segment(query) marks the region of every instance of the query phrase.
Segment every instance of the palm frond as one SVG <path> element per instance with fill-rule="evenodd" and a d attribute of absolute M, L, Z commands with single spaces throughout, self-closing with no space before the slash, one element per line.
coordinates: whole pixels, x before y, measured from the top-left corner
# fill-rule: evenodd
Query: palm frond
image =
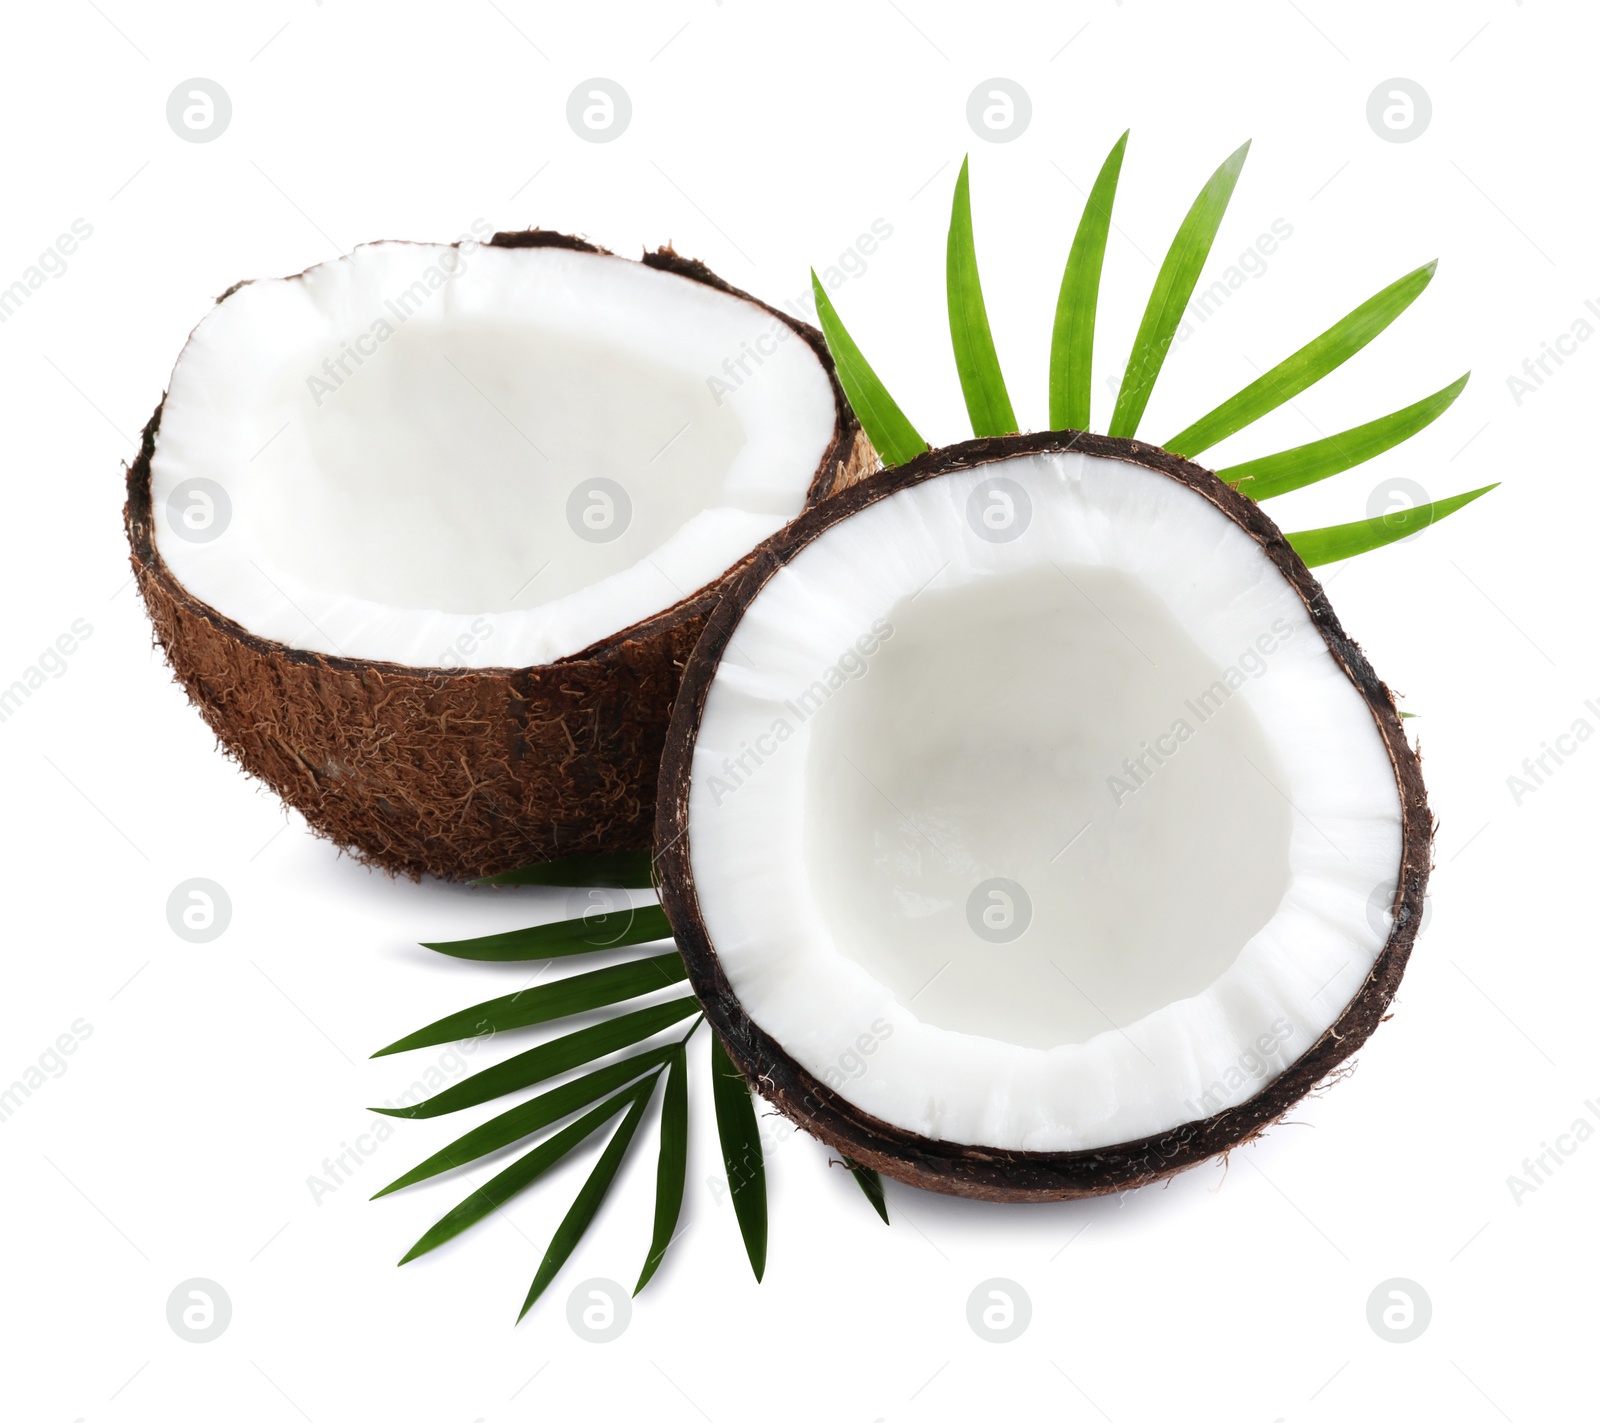
<path fill-rule="evenodd" d="M 676 951 L 570 976 L 551 983 L 538 985 L 450 1014 L 372 1053 L 373 1058 L 537 1024 L 649 993 L 682 981 L 687 975 L 681 958 Z"/>
<path fill-rule="evenodd" d="M 1354 522 L 1287 534 L 1287 539 L 1309 567 L 1357 556 L 1408 537 L 1437 522 L 1498 486 L 1498 482 L 1471 492 Z"/>
<path fill-rule="evenodd" d="M 652 1240 L 634 1294 L 638 1294 L 655 1274 L 674 1238 L 684 1193 L 687 1160 L 688 1108 L 686 1043 L 674 1044 L 663 1098 Z"/>
<path fill-rule="evenodd" d="M 889 1224 L 885 1192 L 881 1176 L 876 1171 L 858 1164 L 847 1157 L 843 1157 L 843 1163 L 857 1183 L 870 1204 L 886 1225 Z"/>
<path fill-rule="evenodd" d="M 655 1082 L 655 1076 L 633 1089 L 629 1110 L 552 1238 L 518 1315 L 519 1323 L 555 1277 L 592 1222 L 614 1179 L 642 1118 Z"/>
<path fill-rule="evenodd" d="M 549 959 L 637 945 L 671 938 L 672 930 L 663 911 L 656 904 L 610 911 L 605 915 L 566 920 L 464 940 L 422 943 L 423 947 L 451 957 L 481 961 L 503 962 Z M 608 922 L 613 919 L 620 921 L 620 928 Z"/>
<path fill-rule="evenodd" d="M 1232 195 L 1250 146 L 1248 141 L 1219 166 L 1197 196 L 1181 224 L 1159 270 L 1127 364 L 1108 433 L 1115 437 L 1134 437 Z"/>
<path fill-rule="evenodd" d="M 979 279 L 971 215 L 968 160 L 964 158 L 956 183 L 947 238 L 946 286 L 950 335 L 957 370 L 974 435 L 982 437 L 1014 433 L 1018 428 L 996 351 Z"/>
<path fill-rule="evenodd" d="M 1310 387 L 1363 348 L 1409 307 L 1431 281 L 1438 263 L 1430 262 L 1390 284 L 1233 396 L 1164 443 L 1166 449 L 1190 458 L 1257 420 Z"/>
<path fill-rule="evenodd" d="M 633 1056 L 590 1073 L 511 1108 L 461 1136 L 374 1194 L 374 1200 L 448 1171 L 459 1168 L 525 1138 L 670 1060 L 675 1048 L 670 1043 Z"/>
<path fill-rule="evenodd" d="M 811 279 L 821 327 L 841 385 L 869 440 L 886 467 L 903 464 L 929 449 L 928 444 L 901 410 L 846 330 L 814 270 Z"/>
<path fill-rule="evenodd" d="M 1217 476 L 1258 502 L 1318 482 L 1377 456 L 1427 427 L 1452 404 L 1468 382 L 1470 372 L 1432 395 L 1383 417 L 1317 441 L 1218 470 Z"/>
<path fill-rule="evenodd" d="M 1086 202 L 1068 256 L 1059 291 L 1053 327 L 1049 379 L 1049 416 L 1051 429 L 1088 430 L 1091 416 L 1092 362 L 1100 283 L 1114 199 L 1129 135 L 1126 129 L 1105 159 Z"/>
<path fill-rule="evenodd" d="M 756 1280 L 762 1279 L 766 1262 L 768 1229 L 763 1148 L 749 1086 L 728 1057 L 719 1037 L 712 1033 L 711 1064 L 714 1103 L 726 1177 L 739 1227 Z"/>
<path fill-rule="evenodd" d="M 660 1033 L 698 1011 L 698 1000 L 689 994 L 625 1014 L 615 1016 L 541 1044 L 472 1075 L 416 1105 L 372 1108 L 374 1112 L 394 1117 L 424 1119 L 449 1114 L 557 1076 Z"/>
<path fill-rule="evenodd" d="M 642 1104 L 654 1082 L 654 1077 L 609 1098 L 569 1126 L 523 1156 L 472 1193 L 438 1221 L 412 1246 L 399 1263 L 404 1264 L 426 1253 L 465 1230 L 502 1205 L 559 1162 L 622 1108 Z"/>

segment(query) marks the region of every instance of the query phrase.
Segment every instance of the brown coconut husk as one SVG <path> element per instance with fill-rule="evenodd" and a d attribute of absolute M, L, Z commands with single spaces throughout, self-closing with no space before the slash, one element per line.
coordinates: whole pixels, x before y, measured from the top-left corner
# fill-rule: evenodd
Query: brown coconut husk
<path fill-rule="evenodd" d="M 563 856 L 649 848 L 654 820 L 656 779 L 667 724 L 682 670 L 709 614 L 738 566 L 663 612 L 547 666 L 487 669 L 421 668 L 306 652 L 256 636 L 186 591 L 155 548 L 149 469 L 165 401 L 145 427 L 140 453 L 128 471 L 125 519 L 133 569 L 160 644 L 175 675 L 228 754 L 303 815 L 314 831 L 371 864 L 395 873 L 465 880 Z M 813 349 L 829 374 L 835 402 L 835 432 L 808 489 L 808 506 L 870 474 L 877 461 L 838 385 L 821 332 L 727 284 L 703 265 L 666 247 L 642 257 L 645 264 L 749 301 L 785 324 Z M 628 261 L 577 237 L 538 230 L 496 234 L 489 246 L 556 246 Z"/>
<path fill-rule="evenodd" d="M 1340 626 L 1322 588 L 1267 514 L 1212 473 L 1171 453 L 1136 441 L 1068 431 L 979 439 L 929 452 L 813 509 L 764 544 L 726 591 L 686 668 L 663 759 L 656 834 L 661 898 L 706 1017 L 753 1088 L 794 1122 L 856 1163 L 920 1188 L 993 1201 L 1062 1200 L 1122 1191 L 1159 1181 L 1256 1138 L 1351 1057 L 1389 1012 L 1418 930 L 1430 867 L 1433 826 L 1417 756 L 1404 735 L 1392 694 Z M 700 909 L 691 859 L 689 800 L 694 745 L 710 684 L 745 610 L 774 574 L 829 528 L 879 499 L 929 479 L 1021 455 L 1071 451 L 1137 464 L 1189 487 L 1249 533 L 1301 599 L 1335 660 L 1367 703 L 1388 751 L 1402 803 L 1402 844 L 1392 933 L 1360 990 L 1321 1037 L 1259 1093 L 1245 1102 L 1156 1136 L 1096 1150 L 1069 1152 L 1006 1151 L 917 1136 L 862 1111 L 803 1068 L 747 1015 L 723 972 Z"/>

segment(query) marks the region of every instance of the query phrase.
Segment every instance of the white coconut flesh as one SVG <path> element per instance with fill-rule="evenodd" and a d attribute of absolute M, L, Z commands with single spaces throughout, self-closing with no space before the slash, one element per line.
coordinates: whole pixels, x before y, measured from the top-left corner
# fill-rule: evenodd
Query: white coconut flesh
<path fill-rule="evenodd" d="M 862 1111 L 924 1137 L 995 1148 L 1063 1152 L 1135 1141 L 1245 1101 L 1307 1050 L 1356 993 L 1386 941 L 1390 917 L 1373 909 L 1375 889 L 1398 879 L 1403 824 L 1395 774 L 1370 709 L 1326 648 L 1299 598 L 1249 535 L 1192 490 L 1139 466 L 1082 455 L 1042 454 L 933 478 L 879 500 L 816 538 L 764 586 L 744 612 L 709 689 L 691 767 L 689 851 L 705 932 L 743 1009 L 791 1058 Z M 1006 516 L 996 476 L 1019 485 L 1032 509 L 1024 532 L 1006 542 L 978 536 L 985 509 Z"/>
<path fill-rule="evenodd" d="M 820 358 L 791 329 L 748 301 L 637 262 L 561 249 L 375 243 L 293 278 L 249 283 L 215 307 L 193 333 L 174 370 L 151 463 L 157 549 L 187 590 L 260 637 L 310 651 L 419 666 L 524 666 L 557 660 L 671 606 L 711 581 L 799 511 L 836 428 L 834 397 Z"/>

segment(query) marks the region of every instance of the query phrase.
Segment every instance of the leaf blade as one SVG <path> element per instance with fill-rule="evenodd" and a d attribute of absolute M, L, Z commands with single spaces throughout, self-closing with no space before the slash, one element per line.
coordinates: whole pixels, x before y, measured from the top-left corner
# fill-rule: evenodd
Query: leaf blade
<path fill-rule="evenodd" d="M 454 941 L 424 942 L 421 946 L 444 955 L 473 961 L 504 962 L 548 959 L 629 946 L 671 938 L 673 933 L 664 911 L 657 905 L 633 906 L 623 930 L 615 931 L 595 920 L 622 916 L 624 911 L 613 911 L 601 916 L 565 920 L 474 938 Z"/>
<path fill-rule="evenodd" d="M 948 321 L 956 366 L 974 435 L 982 437 L 1015 433 L 1017 424 L 1000 365 L 987 314 L 977 264 L 970 206 L 969 160 L 964 158 L 956 183 L 947 238 L 946 284 Z"/>
<path fill-rule="evenodd" d="M 633 1293 L 637 1296 L 657 1271 L 673 1239 L 683 1200 L 687 1165 L 688 1104 L 687 1091 L 687 1051 L 685 1042 L 674 1045 L 663 1097 L 654 1222 L 652 1238 L 645 1262 Z"/>
<path fill-rule="evenodd" d="M 1386 286 L 1264 374 L 1167 441 L 1164 447 L 1190 459 L 1300 394 L 1360 351 L 1407 309 L 1430 283 L 1437 266 L 1436 260 L 1423 265 Z"/>
<path fill-rule="evenodd" d="M 498 874 L 475 879 L 471 882 L 478 885 L 544 885 L 590 887 L 653 888 L 652 852 L 644 849 L 568 857 L 535 863 Z"/>
<path fill-rule="evenodd" d="M 455 1112 L 561 1074 L 658 1033 L 698 1011 L 698 1000 L 689 995 L 610 1018 L 545 1042 L 483 1070 L 413 1106 L 368 1109 L 385 1116 L 410 1119 L 426 1119 Z"/>
<path fill-rule="evenodd" d="M 525 1188 L 556 1164 L 626 1104 L 637 1100 L 640 1089 L 636 1087 L 609 1098 L 558 1134 L 533 1149 L 472 1193 L 425 1232 L 398 1263 L 402 1265 L 428 1252 L 458 1235 Z"/>
<path fill-rule="evenodd" d="M 638 1054 L 597 1070 L 511 1108 L 461 1136 L 371 1196 L 375 1200 L 478 1159 L 522 1139 L 629 1082 L 642 1073 L 669 1060 L 675 1046 L 670 1044 Z"/>
<path fill-rule="evenodd" d="M 458 1041 L 490 1032 L 529 1026 L 639 996 L 683 980 L 687 976 L 681 956 L 672 952 L 574 975 L 481 1003 L 435 1021 L 371 1054 L 375 1057 Z"/>
<path fill-rule="evenodd" d="M 1420 432 L 1453 404 L 1470 379 L 1470 371 L 1451 384 L 1413 404 L 1372 421 L 1328 437 L 1217 471 L 1218 477 L 1238 488 L 1241 493 L 1258 502 L 1310 485 L 1373 458 Z"/>
<path fill-rule="evenodd" d="M 1435 523 L 1498 486 L 1499 482 L 1443 500 L 1350 523 L 1287 534 L 1286 538 L 1309 567 L 1353 557 L 1407 537 Z"/>
<path fill-rule="evenodd" d="M 611 1185 L 636 1131 L 654 1087 L 653 1077 L 635 1090 L 632 1105 L 557 1229 L 535 1276 L 518 1316 L 519 1323 L 557 1274 L 591 1223 Z"/>
<path fill-rule="evenodd" d="M 742 1074 L 728 1057 L 719 1037 L 712 1033 L 711 1070 L 719 1139 L 732 1202 L 751 1266 L 758 1282 L 762 1279 L 766 1261 L 768 1229 L 763 1151 L 751 1092 Z"/>
<path fill-rule="evenodd" d="M 1162 263 L 1134 341 L 1109 428 L 1111 436 L 1134 437 L 1157 378 L 1228 205 L 1250 146 L 1248 140 L 1215 170 L 1190 207 Z"/>
<path fill-rule="evenodd" d="M 886 1204 L 886 1198 L 881 1176 L 876 1171 L 858 1164 L 848 1157 L 843 1157 L 843 1162 L 876 1212 L 886 1225 L 890 1224 Z"/>
<path fill-rule="evenodd" d="M 1105 159 L 1090 192 L 1073 239 L 1060 286 L 1052 335 L 1049 383 L 1050 425 L 1053 430 L 1070 429 L 1087 430 L 1090 422 L 1093 350 L 1099 291 L 1112 209 L 1129 134 L 1126 129 Z"/>
<path fill-rule="evenodd" d="M 819 320 L 841 386 L 862 427 L 886 468 L 904 464 L 930 448 L 891 396 L 845 328 L 813 268 L 811 278 Z"/>

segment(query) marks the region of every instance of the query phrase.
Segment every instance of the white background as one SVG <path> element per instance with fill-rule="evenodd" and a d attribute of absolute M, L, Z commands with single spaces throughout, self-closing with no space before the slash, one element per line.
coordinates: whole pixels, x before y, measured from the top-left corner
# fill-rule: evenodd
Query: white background
<path fill-rule="evenodd" d="M 1517 806 L 1506 778 L 1600 696 L 1590 559 L 1597 511 L 1592 340 L 1519 404 L 1506 379 L 1600 300 L 1595 234 L 1594 16 L 1576 3 L 1075 3 L 1045 7 L 875 0 L 793 7 L 741 1 L 595 7 L 530 3 L 166 5 L 70 0 L 5 8 L 6 221 L 0 229 L 0 286 L 81 217 L 94 234 L 0 329 L 8 509 L 0 683 L 10 683 L 80 617 L 94 633 L 0 729 L 8 899 L 0 1083 L 22 1073 L 80 1018 L 93 1034 L 0 1128 L 6 1244 L 0 1298 L 0 1412 L 17 1419 L 497 1420 L 566 1417 L 937 1419 L 1034 1413 L 1069 1419 L 1534 1419 L 1592 1410 L 1598 1139 L 1518 1203 L 1507 1180 L 1600 1096 L 1591 876 L 1600 745 L 1592 741 Z M 1305 397 L 1205 457 L 1226 464 L 1370 419 L 1474 371 L 1462 400 L 1415 442 L 1272 509 L 1289 529 L 1361 517 L 1393 477 L 1440 496 L 1504 479 L 1495 494 L 1413 542 L 1325 572 L 1338 612 L 1413 713 L 1439 824 L 1432 913 L 1392 1016 L 1346 1079 L 1253 1147 L 1130 1198 L 1034 1207 L 987 1207 L 891 1188 L 887 1230 L 820 1146 L 769 1122 L 772 1233 L 766 1284 L 752 1282 L 729 1207 L 717 1203 L 701 1034 L 686 1232 L 616 1343 L 592 1345 L 567 1326 L 566 1294 L 590 1276 L 632 1283 L 648 1239 L 654 1136 L 541 1308 L 511 1328 L 528 1279 L 585 1166 L 568 1169 L 450 1247 L 397 1273 L 399 1253 L 465 1189 L 456 1179 L 371 1205 L 365 1196 L 456 1133 L 452 1120 L 401 1124 L 351 1182 L 315 1201 L 307 1180 L 377 1120 L 362 1111 L 410 1082 L 414 1059 L 366 1060 L 371 1049 L 447 1010 L 505 991 L 519 973 L 437 961 L 412 943 L 561 917 L 563 899 L 394 883 L 339 856 L 226 761 L 165 670 L 127 576 L 120 473 L 188 329 L 234 280 L 292 272 L 372 237 L 454 239 L 475 221 L 580 231 L 624 253 L 670 240 L 748 290 L 782 301 L 881 217 L 894 234 L 834 299 L 891 388 L 935 443 L 967 433 L 944 332 L 942 264 L 950 185 L 970 149 L 978 246 L 1000 352 L 1023 425 L 1043 426 L 1050 311 L 1082 196 L 1116 134 L 1131 125 L 1100 319 L 1102 373 L 1124 356 L 1164 245 L 1206 174 L 1245 137 L 1256 141 L 1212 259 L 1213 272 L 1281 217 L 1294 235 L 1223 309 L 1174 350 L 1140 433 L 1166 437 L 1396 276 L 1437 255 L 1435 284 L 1375 345 Z M 164 118 L 169 92 L 194 75 L 222 84 L 235 112 L 214 143 L 180 142 Z M 167 895 L 195 875 L 225 886 L 234 916 L 221 939 L 194 946 L 168 929 Z M 568 93 L 595 75 L 627 89 L 634 118 L 614 143 L 583 143 L 565 121 Z M 164 1315 L 174 1285 L 199 1275 L 226 1288 L 233 1323 L 209 1345 L 179 1339 Z M 986 143 L 966 123 L 967 95 L 995 75 L 1027 89 L 1034 117 L 1014 143 Z M 986 1343 L 966 1323 L 967 1295 L 992 1276 L 1027 1290 L 1033 1322 L 1013 1344 Z M 1432 1297 L 1432 1326 L 1408 1345 L 1378 1338 L 1365 1315 L 1375 1285 L 1407 1277 Z M 1427 90 L 1434 117 L 1415 142 L 1384 142 L 1366 121 L 1368 94 L 1397 75 Z"/>

